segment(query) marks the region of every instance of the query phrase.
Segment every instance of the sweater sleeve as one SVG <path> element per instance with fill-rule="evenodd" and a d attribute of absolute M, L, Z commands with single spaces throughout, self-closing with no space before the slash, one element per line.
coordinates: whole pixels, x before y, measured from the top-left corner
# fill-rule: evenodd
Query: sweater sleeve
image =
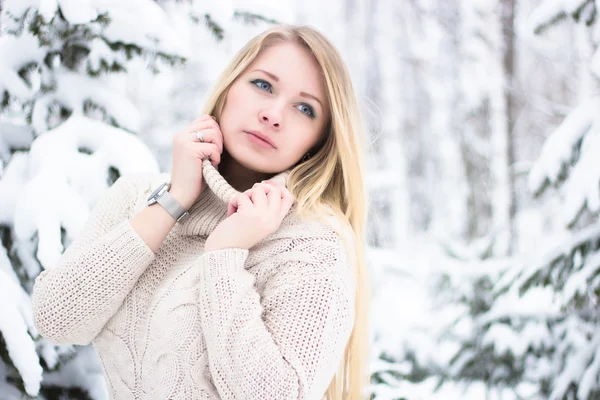
<path fill-rule="evenodd" d="M 287 261 L 278 274 L 269 279 L 261 296 L 254 287 L 255 277 L 243 267 L 249 251 L 242 249 L 224 249 L 206 253 L 201 258 L 202 277 L 199 304 L 211 375 L 222 399 L 322 399 L 341 361 L 354 324 L 354 287 L 349 281 L 349 268 L 340 256 L 340 245 L 325 241 L 314 240 L 304 244 L 301 250 L 304 261 Z"/>
<path fill-rule="evenodd" d="M 32 306 L 35 325 L 41 336 L 56 343 L 86 345 L 90 343 L 119 308 L 139 277 L 156 256 L 132 227 L 129 221 L 137 197 L 136 184 L 140 177 L 136 174 L 120 177 L 94 206 L 82 232 L 65 251 L 56 265 L 41 272 L 35 280 L 32 296 Z"/>

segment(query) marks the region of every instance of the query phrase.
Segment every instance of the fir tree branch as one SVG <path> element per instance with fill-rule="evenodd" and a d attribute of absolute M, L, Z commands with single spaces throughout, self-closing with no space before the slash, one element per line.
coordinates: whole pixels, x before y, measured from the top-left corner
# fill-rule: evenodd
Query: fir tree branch
<path fill-rule="evenodd" d="M 267 18 L 261 15 L 252 13 L 246 11 L 242 11 L 236 10 L 234 13 L 234 19 L 239 20 L 246 24 L 255 25 L 260 22 L 265 22 L 271 24 L 280 24 L 277 20 L 271 18 Z"/>

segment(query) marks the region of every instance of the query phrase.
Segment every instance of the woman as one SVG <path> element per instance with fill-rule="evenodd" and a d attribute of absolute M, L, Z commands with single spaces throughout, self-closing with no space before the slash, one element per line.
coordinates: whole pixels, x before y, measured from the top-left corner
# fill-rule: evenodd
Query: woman
<path fill-rule="evenodd" d="M 174 137 L 172 173 L 122 175 L 94 208 L 82 234 L 68 247 L 57 266 L 41 273 L 35 283 L 33 298 L 35 322 L 42 336 L 55 342 L 85 345 L 92 342 L 103 365 L 111 399 L 322 399 L 363 398 L 368 380 L 368 304 L 370 293 L 362 245 L 366 204 L 362 176 L 363 128 L 348 72 L 336 49 L 320 34 L 309 27 L 276 26 L 251 40 L 233 59 L 219 79 L 201 118 Z"/>

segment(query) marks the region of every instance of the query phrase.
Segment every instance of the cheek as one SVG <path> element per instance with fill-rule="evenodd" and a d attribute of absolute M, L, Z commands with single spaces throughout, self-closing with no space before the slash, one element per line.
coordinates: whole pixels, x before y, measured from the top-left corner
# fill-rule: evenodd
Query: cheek
<path fill-rule="evenodd" d="M 239 105 L 240 101 L 243 96 L 243 91 L 239 84 L 238 86 L 236 83 L 231 89 L 228 95 L 227 100 L 228 98 L 228 103 L 233 107 L 231 108 L 235 108 Z"/>
<path fill-rule="evenodd" d="M 318 141 L 321 136 L 322 129 L 315 127 L 312 122 L 303 122 L 297 121 L 293 129 L 288 136 L 288 138 L 290 145 L 290 151 L 295 154 L 304 154 L 312 148 Z"/>
<path fill-rule="evenodd" d="M 236 126 L 240 115 L 240 106 L 241 100 L 244 96 L 239 87 L 234 84 L 228 92 L 226 100 L 221 118 L 220 125 L 222 131 L 224 135 L 230 130 Z"/>

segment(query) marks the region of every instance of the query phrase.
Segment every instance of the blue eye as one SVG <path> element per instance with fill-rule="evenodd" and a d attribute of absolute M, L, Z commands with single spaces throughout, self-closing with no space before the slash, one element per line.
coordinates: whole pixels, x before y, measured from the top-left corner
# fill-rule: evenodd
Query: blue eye
<path fill-rule="evenodd" d="M 251 83 L 252 83 L 261 89 L 270 92 L 272 92 L 271 84 L 268 82 L 264 80 L 260 79 L 256 79 L 251 81 Z"/>
<path fill-rule="evenodd" d="M 310 106 L 306 104 L 300 104 L 299 107 L 300 111 L 308 116 L 312 118 L 315 118 L 315 114 L 313 108 Z"/>
<path fill-rule="evenodd" d="M 250 82 L 262 90 L 272 93 L 272 85 L 268 81 L 261 79 L 255 79 Z M 298 105 L 298 109 L 304 114 L 312 118 L 316 117 L 315 113 L 312 107 L 307 104 L 303 103 Z"/>

